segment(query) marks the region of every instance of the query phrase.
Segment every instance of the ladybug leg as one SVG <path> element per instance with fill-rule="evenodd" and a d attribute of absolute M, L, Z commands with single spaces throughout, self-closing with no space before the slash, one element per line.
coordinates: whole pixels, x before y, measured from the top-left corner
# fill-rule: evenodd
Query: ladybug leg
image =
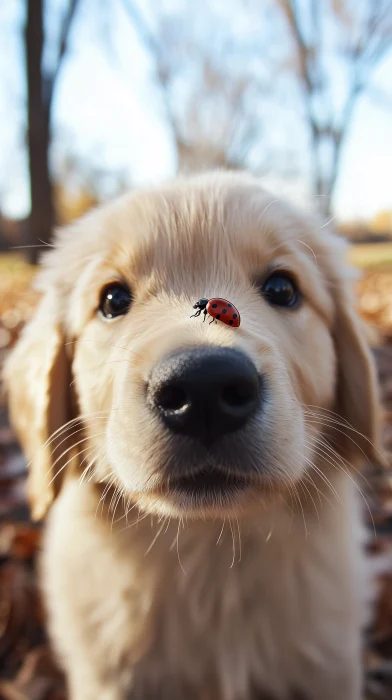
<path fill-rule="evenodd" d="M 216 319 L 215 318 L 212 318 L 212 319 L 209 323 L 210 326 L 213 322 L 214 324 L 214 320 L 216 323 Z"/>
<path fill-rule="evenodd" d="M 206 309 L 204 309 L 204 315 L 203 322 L 205 322 L 207 314 L 208 313 Z"/>
<path fill-rule="evenodd" d="M 196 317 L 200 316 L 201 312 L 201 309 L 198 309 L 195 314 L 191 315 L 190 318 L 195 317 Z"/>

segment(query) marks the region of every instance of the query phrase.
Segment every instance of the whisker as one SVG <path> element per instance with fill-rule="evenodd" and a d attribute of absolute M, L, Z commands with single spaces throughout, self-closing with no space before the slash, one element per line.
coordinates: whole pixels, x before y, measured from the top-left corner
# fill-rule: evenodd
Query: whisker
<path fill-rule="evenodd" d="M 115 474 L 114 473 L 112 479 L 108 482 L 104 488 L 103 493 L 102 493 L 96 508 L 95 518 L 97 517 L 99 508 L 102 502 L 101 510 L 102 509 L 103 511 L 104 501 L 105 499 L 107 494 L 110 490 L 115 484 L 117 479 Z"/>
<path fill-rule="evenodd" d="M 68 452 L 87 440 L 87 436 L 75 444 L 73 444 L 68 448 L 64 451 L 62 453 L 54 462 L 50 469 L 52 471 L 56 465 Z M 74 453 L 67 462 L 54 474 L 52 478 L 49 482 L 48 486 L 50 486 L 53 482 L 71 461 L 76 457 Z M 105 433 L 101 433 L 97 435 L 101 435 Z"/>
<path fill-rule="evenodd" d="M 239 557 L 237 561 L 239 563 L 241 562 L 242 556 L 242 545 L 241 538 L 240 527 L 238 517 L 235 518 L 236 521 L 238 534 L 239 550 Z"/>
<path fill-rule="evenodd" d="M 307 527 L 305 515 L 303 507 L 300 496 L 298 492 L 297 485 L 291 477 L 289 477 L 287 473 L 286 478 L 288 479 L 290 487 L 290 496 L 293 494 L 295 497 L 295 502 L 298 504 L 301 511 L 304 525 L 305 535 L 307 539 L 309 532 Z M 294 506 L 292 500 L 292 504 L 294 508 Z M 292 516 L 294 515 L 292 512 Z"/>
<path fill-rule="evenodd" d="M 109 512 L 112 512 L 114 507 L 114 503 L 117 503 L 117 498 L 119 493 L 121 495 L 123 487 L 118 484 L 117 484 L 109 504 Z"/>
<path fill-rule="evenodd" d="M 348 471 L 344 467 L 344 465 L 340 464 L 336 459 L 332 457 L 330 453 L 325 456 L 324 457 L 329 464 L 339 471 L 343 472 L 351 481 L 355 487 L 358 491 L 365 504 L 371 520 L 372 524 L 372 528 L 374 532 L 374 535 L 377 539 L 377 534 L 373 516 L 371 510 L 370 506 L 366 497 L 362 490 L 359 486 L 356 481 Z M 314 449 L 318 450 L 322 449 L 315 445 Z M 333 453 L 339 457 L 335 450 L 332 450 Z M 324 450 L 323 453 L 325 455 Z"/>
<path fill-rule="evenodd" d="M 23 245 L 11 246 L 10 245 L 9 250 L 21 250 L 33 248 L 54 248 L 57 246 L 44 242 L 40 243 L 42 244 L 35 244 Z"/>
<path fill-rule="evenodd" d="M 128 524 L 127 518 L 129 513 L 135 508 L 138 506 L 138 502 L 136 502 L 131 506 L 130 507 L 132 495 L 130 495 L 127 500 L 127 509 L 126 509 L 124 514 L 123 514 L 114 521 L 115 524 L 119 522 L 125 517 L 126 521 L 126 524 Z"/>
<path fill-rule="evenodd" d="M 60 441 L 61 442 L 56 443 L 55 447 L 52 453 L 60 447 L 63 443 L 68 441 L 75 435 L 80 432 L 84 431 L 86 428 L 85 424 L 78 429 L 69 434 L 67 433 L 65 438 Z M 95 425 L 99 425 L 101 419 L 96 419 L 96 422 L 94 419 L 94 423 L 90 423 L 88 427 L 95 427 Z M 57 438 L 53 438 L 46 446 L 46 447 L 50 447 L 50 446 L 54 441 Z M 60 438 L 61 434 L 56 437 Z M 86 434 L 86 438 L 88 437 Z"/>
<path fill-rule="evenodd" d="M 332 509 L 335 509 L 335 504 L 330 500 L 326 494 L 319 489 L 315 481 L 313 480 L 309 471 L 306 471 L 303 478 L 307 481 L 309 481 L 312 486 L 312 487 L 317 493 L 320 503 L 320 507 L 322 507 L 322 498 L 325 500 Z M 309 464 L 312 468 L 313 462 L 309 459 Z"/>
<path fill-rule="evenodd" d="M 87 465 L 79 479 L 80 486 L 84 483 L 85 477 L 86 477 L 97 458 L 97 453 L 100 453 L 100 448 L 97 447 L 90 451 L 89 455 L 84 457 L 82 462 L 89 458 L 92 453 L 93 456 Z M 90 483 L 95 473 L 95 467 L 94 467 L 90 476 L 86 483 Z"/>
<path fill-rule="evenodd" d="M 221 539 L 223 533 L 226 520 L 225 518 L 223 521 L 222 527 L 220 533 L 216 542 L 217 547 Z"/>
<path fill-rule="evenodd" d="M 151 515 L 147 512 L 140 517 L 140 513 L 139 512 L 139 517 L 134 521 L 132 523 L 125 525 L 127 526 L 120 530 L 119 529 L 119 533 L 122 533 L 131 528 L 138 525 L 141 522 Z M 140 504 L 136 501 L 135 506 L 137 506 Z"/>
<path fill-rule="evenodd" d="M 93 416 L 101 412 L 93 412 L 90 414 L 83 414 L 69 421 L 61 426 L 50 435 L 44 443 L 40 446 L 39 451 L 50 445 L 56 438 L 61 436 L 62 432 L 65 432 L 73 424 L 79 421 L 84 421 L 85 417 L 90 415 Z M 33 459 L 27 463 L 26 468 L 28 468 L 32 465 Z M 72 437 L 73 433 L 66 438 Z M 104 413 L 108 413 L 111 411 L 104 411 Z"/>
<path fill-rule="evenodd" d="M 182 563 L 180 555 L 179 546 L 179 536 L 180 528 L 182 524 L 182 518 L 180 517 L 178 524 L 176 540 L 176 546 L 177 556 L 180 567 L 185 575 L 187 575 Z"/>
<path fill-rule="evenodd" d="M 324 482 L 331 491 L 340 504 L 341 500 L 339 495 L 332 483 L 315 463 L 309 460 L 309 464 L 312 469 L 318 473 L 323 482 Z M 330 462 L 328 454 L 327 454 L 317 446 L 313 444 L 313 448 L 319 456 L 321 456 L 329 463 L 334 466 L 332 462 Z"/>
<path fill-rule="evenodd" d="M 324 224 L 319 227 L 319 230 L 321 230 L 330 224 L 335 220 L 336 216 L 332 216 L 329 220 L 327 220 Z"/>
<path fill-rule="evenodd" d="M 298 484 L 298 488 L 301 488 L 305 490 L 311 500 L 315 510 L 316 516 L 318 520 L 318 521 L 320 525 L 320 517 L 319 512 L 313 497 L 310 491 L 304 482 L 305 481 L 299 481 Z"/>
<path fill-rule="evenodd" d="M 232 537 L 233 554 L 232 561 L 230 567 L 230 569 L 233 568 L 235 561 L 236 556 L 235 539 L 234 532 L 231 520 L 229 517 L 229 526 L 231 531 Z"/>
<path fill-rule="evenodd" d="M 316 255 L 314 251 L 308 244 L 301 240 L 298 240 L 296 241 L 300 243 L 309 249 L 313 255 L 316 265 L 317 268 L 318 266 L 318 264 Z"/>
<path fill-rule="evenodd" d="M 369 481 L 364 475 L 361 470 L 356 467 L 347 459 L 343 455 L 339 454 L 323 435 L 316 436 L 316 440 L 322 444 L 327 450 L 334 453 L 338 459 L 347 466 L 348 471 L 353 471 L 356 473 L 357 477 L 363 480 L 368 488 L 372 491 L 374 491 L 373 487 Z M 308 436 L 313 438 L 315 436 Z"/>
<path fill-rule="evenodd" d="M 153 547 L 159 536 L 162 532 L 163 528 L 166 524 L 167 519 L 166 517 L 163 521 L 161 526 L 157 532 L 150 545 L 146 551 L 144 555 L 146 557 Z"/>
<path fill-rule="evenodd" d="M 324 425 L 324 427 L 328 427 L 343 435 L 355 445 L 362 454 L 367 464 L 371 467 L 371 463 L 364 451 L 356 441 L 349 435 L 336 427 L 336 421 L 335 424 L 331 421 L 327 422 L 325 420 L 322 424 L 319 419 L 316 424 L 319 425 Z M 381 460 L 382 458 L 381 453 L 376 450 L 380 456 Z M 308 424 L 312 424 L 312 421 L 307 420 Z M 361 432 L 360 434 L 359 431 L 354 431 L 357 433 L 361 436 Z M 370 440 L 368 441 L 372 444 Z"/>
<path fill-rule="evenodd" d="M 316 406 L 309 405 L 307 406 L 303 406 L 304 412 L 317 420 L 322 416 L 324 423 L 321 423 L 326 426 L 335 424 L 348 429 L 352 432 L 356 434 L 368 443 L 378 455 L 383 464 L 384 459 L 382 454 L 371 439 L 352 426 L 348 421 L 338 414 L 328 409 L 324 409 Z M 370 463 L 363 451 L 355 441 L 348 435 L 341 433 L 350 439 L 361 451 L 364 455 L 368 463 Z M 315 407 L 316 411 L 311 410 Z"/>
<path fill-rule="evenodd" d="M 124 487 L 119 487 L 118 490 L 118 496 L 116 500 L 113 512 L 111 523 L 111 537 L 113 533 L 114 520 L 116 511 L 119 503 L 124 493 Z M 110 507 L 109 505 L 109 509 L 110 511 Z"/>

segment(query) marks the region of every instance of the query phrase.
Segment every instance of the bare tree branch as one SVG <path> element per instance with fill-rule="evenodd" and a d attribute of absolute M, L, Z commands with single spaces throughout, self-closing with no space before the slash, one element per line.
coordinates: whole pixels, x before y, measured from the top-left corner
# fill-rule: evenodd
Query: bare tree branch
<path fill-rule="evenodd" d="M 61 30 L 58 55 L 57 61 L 54 70 L 48 79 L 46 99 L 48 100 L 49 108 L 51 104 L 54 90 L 56 82 L 61 66 L 63 60 L 68 48 L 68 43 L 71 25 L 79 2 L 79 0 L 69 0 L 69 4 L 64 18 Z"/>
<path fill-rule="evenodd" d="M 127 14 L 139 37 L 150 52 L 151 52 L 157 59 L 160 53 L 160 47 L 149 26 L 136 4 L 131 0 L 122 0 L 122 5 Z"/>
<path fill-rule="evenodd" d="M 313 88 L 312 77 L 309 70 L 309 50 L 306 44 L 305 38 L 302 34 L 299 22 L 299 17 L 296 5 L 295 0 L 278 0 L 286 16 L 287 22 L 297 46 L 300 70 L 301 77 L 305 85 L 308 92 L 311 92 Z"/>
<path fill-rule="evenodd" d="M 185 33 L 181 21 L 181 15 L 165 16 L 156 33 L 152 31 L 145 18 L 133 0 L 122 0 L 122 4 L 134 29 L 155 63 L 156 77 L 163 103 L 167 122 L 170 127 L 176 147 L 180 170 L 197 170 L 207 167 L 224 167 L 237 168 L 242 167 L 260 133 L 260 117 L 255 113 L 254 104 L 251 111 L 247 103 L 248 94 L 256 81 L 241 73 L 237 75 L 225 66 L 223 57 L 218 48 L 211 45 L 195 34 L 192 22 L 187 21 Z M 187 86 L 179 98 L 177 90 L 178 78 L 182 77 L 184 68 L 195 65 L 199 68 L 194 74 L 194 85 L 188 93 Z"/>
<path fill-rule="evenodd" d="M 166 73 L 162 68 L 162 48 L 136 4 L 131 0 L 122 0 L 122 5 L 127 14 L 130 21 L 137 34 L 154 60 L 156 77 L 160 90 L 166 120 L 175 141 L 178 128 L 174 112 L 172 108 L 168 87 L 168 81 Z"/>
<path fill-rule="evenodd" d="M 281 8 L 294 43 L 299 69 L 299 79 L 301 84 L 307 122 L 310 136 L 314 191 L 325 196 L 321 199 L 322 203 L 330 203 L 336 184 L 341 162 L 342 151 L 358 100 L 369 86 L 375 69 L 392 45 L 392 1 L 367 0 L 364 17 L 360 20 L 357 31 L 350 26 L 358 9 L 352 8 L 346 0 L 334 3 L 331 9 L 333 20 L 345 28 L 345 44 L 343 54 L 345 58 L 348 75 L 347 93 L 340 110 L 332 109 L 329 90 L 333 85 L 333 77 L 326 78 L 323 71 L 323 39 L 321 29 L 320 7 L 321 3 L 317 0 L 307 0 L 311 25 L 308 40 L 301 28 L 303 18 L 304 6 L 295 0 L 276 0 Z M 321 158 L 322 146 L 328 146 L 330 154 L 329 166 L 325 166 L 325 157 Z"/>

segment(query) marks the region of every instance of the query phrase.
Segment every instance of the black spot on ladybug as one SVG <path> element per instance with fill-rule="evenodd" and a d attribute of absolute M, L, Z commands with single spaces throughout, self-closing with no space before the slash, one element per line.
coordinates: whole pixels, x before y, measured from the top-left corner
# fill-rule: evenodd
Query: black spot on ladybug
<path fill-rule="evenodd" d="M 233 319 L 236 319 L 238 316 L 235 312 L 233 315 Z"/>
<path fill-rule="evenodd" d="M 216 316 L 216 320 L 217 318 L 219 321 L 220 317 L 220 314 L 217 314 Z"/>
<path fill-rule="evenodd" d="M 230 320 L 229 323 L 229 325 L 233 325 L 233 320 Z"/>
<path fill-rule="evenodd" d="M 227 309 L 223 309 L 222 312 L 222 314 L 226 314 L 227 313 Z"/>
<path fill-rule="evenodd" d="M 215 302 L 213 305 L 212 303 L 212 308 L 217 308 L 217 304 Z"/>
<path fill-rule="evenodd" d="M 228 306 L 230 308 L 232 308 L 232 304 L 229 303 Z"/>

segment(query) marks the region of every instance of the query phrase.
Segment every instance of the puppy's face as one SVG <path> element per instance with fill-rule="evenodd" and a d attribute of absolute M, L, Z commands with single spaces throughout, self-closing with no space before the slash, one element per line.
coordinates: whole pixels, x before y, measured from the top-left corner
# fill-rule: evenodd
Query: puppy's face
<path fill-rule="evenodd" d="M 372 367 L 352 311 L 340 267 L 342 254 L 335 238 L 265 193 L 256 181 L 245 176 L 217 175 L 177 183 L 162 190 L 129 195 L 85 218 L 79 225 L 59 235 L 56 250 L 47 256 L 41 284 L 47 292 L 39 314 L 41 322 L 55 325 L 60 338 L 53 355 L 67 357 L 77 409 L 86 431 L 77 431 L 70 443 L 80 442 L 80 466 L 95 479 L 112 483 L 143 509 L 165 514 L 194 517 L 238 514 L 256 509 L 317 471 L 326 421 L 320 420 L 320 411 L 339 410 L 342 419 L 357 423 L 352 427 L 372 441 L 374 437 L 374 391 Z M 227 299 L 240 311 L 241 325 L 237 329 L 204 315 L 193 316 L 198 299 Z M 51 386 L 50 392 L 60 403 L 66 394 L 67 374 L 64 386 Z M 354 401 L 367 400 L 368 409 L 351 406 Z M 12 362 L 7 372 L 12 395 Z M 362 381 L 361 394 L 353 397 Z"/>

